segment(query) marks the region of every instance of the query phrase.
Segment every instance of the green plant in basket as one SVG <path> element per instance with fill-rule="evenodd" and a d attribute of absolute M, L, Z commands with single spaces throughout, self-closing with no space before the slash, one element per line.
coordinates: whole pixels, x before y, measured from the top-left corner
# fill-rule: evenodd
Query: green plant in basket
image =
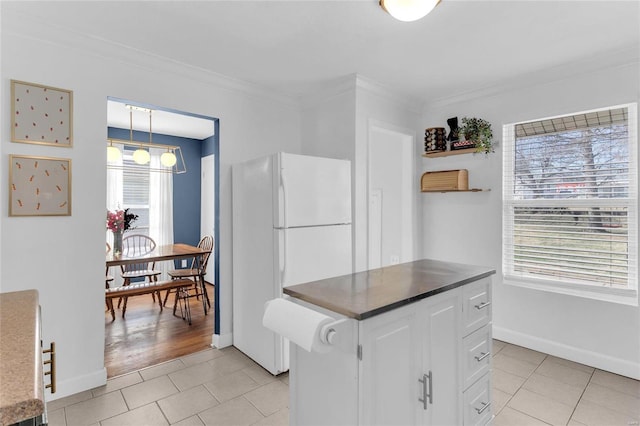
<path fill-rule="evenodd" d="M 476 152 L 489 154 L 494 152 L 494 146 L 493 135 L 491 125 L 488 121 L 478 118 L 470 118 L 464 117 L 462 120 L 462 124 L 458 130 L 459 135 L 463 135 L 466 140 L 475 142 Z"/>

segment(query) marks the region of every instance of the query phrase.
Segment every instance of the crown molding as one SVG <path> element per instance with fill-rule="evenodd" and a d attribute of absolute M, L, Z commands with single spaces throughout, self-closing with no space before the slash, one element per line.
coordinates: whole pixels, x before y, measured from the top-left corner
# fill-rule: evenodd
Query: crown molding
<path fill-rule="evenodd" d="M 88 33 L 75 31 L 55 24 L 38 17 L 17 11 L 11 11 L 12 19 L 3 20 L 2 33 L 14 36 L 64 48 L 74 50 L 80 53 L 122 63 L 127 66 L 133 66 L 148 72 L 156 72 L 160 71 L 196 81 L 219 88 L 240 93 L 251 97 L 264 99 L 281 103 L 291 107 L 299 107 L 299 101 L 294 98 L 249 82 L 231 77 L 165 57 L 98 37 Z"/>
<path fill-rule="evenodd" d="M 357 73 L 354 73 L 325 83 L 319 86 L 313 94 L 300 97 L 300 103 L 303 109 L 309 109 L 321 104 L 325 103 L 332 99 L 347 93 L 354 92 L 361 90 L 382 98 L 412 112 L 421 113 L 424 102 L 420 99 L 403 95 L 372 79 Z"/>
<path fill-rule="evenodd" d="M 424 108 L 439 108 L 448 105 L 471 101 L 476 99 L 495 96 L 512 91 L 524 89 L 580 76 L 599 72 L 605 70 L 637 65 L 640 63 L 640 50 L 637 44 L 599 55 L 592 56 L 560 65 L 519 75 L 513 78 L 504 80 L 499 83 L 445 97 L 435 99 L 424 103 Z"/>
<path fill-rule="evenodd" d="M 310 94 L 301 96 L 298 98 L 302 110 L 308 110 L 323 104 L 335 98 L 352 92 L 355 96 L 356 82 L 356 74 L 351 74 L 341 77 L 319 84 L 314 92 Z"/>
<path fill-rule="evenodd" d="M 375 95 L 383 98 L 415 113 L 421 113 L 423 107 L 424 101 L 416 97 L 401 94 L 374 80 L 360 74 L 356 74 L 355 77 L 356 81 L 356 85 L 358 88 Z"/>

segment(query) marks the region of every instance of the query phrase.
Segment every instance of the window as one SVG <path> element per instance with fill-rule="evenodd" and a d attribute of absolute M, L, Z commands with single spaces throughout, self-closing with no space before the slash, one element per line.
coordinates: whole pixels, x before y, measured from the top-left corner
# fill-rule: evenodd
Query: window
<path fill-rule="evenodd" d="M 507 283 L 637 305 L 638 230 L 637 199 L 637 105 L 631 104 L 606 109 L 504 126 L 503 209 L 503 272 Z"/>
<path fill-rule="evenodd" d="M 138 215 L 138 218 L 133 225 L 135 229 L 127 232 L 133 233 L 149 235 L 149 186 L 150 182 L 149 165 L 139 165 L 133 161 L 131 150 L 124 150 L 123 163 L 123 208 L 129 208 L 131 213 Z"/>

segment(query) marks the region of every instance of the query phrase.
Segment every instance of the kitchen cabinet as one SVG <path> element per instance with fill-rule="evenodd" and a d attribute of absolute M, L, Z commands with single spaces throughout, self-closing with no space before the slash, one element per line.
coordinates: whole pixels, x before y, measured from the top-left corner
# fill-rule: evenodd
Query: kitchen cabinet
<path fill-rule="evenodd" d="M 296 303 L 343 321 L 335 343 L 327 353 L 308 352 L 295 345 L 291 345 L 290 396 L 290 413 L 291 425 L 485 425 L 491 420 L 490 392 L 491 304 L 491 275 L 495 271 L 466 269 L 464 265 L 432 261 L 418 261 L 331 279 L 289 287 L 284 290 Z"/>
<path fill-rule="evenodd" d="M 360 332 L 362 347 L 361 374 L 362 404 L 362 424 L 371 425 L 394 424 L 411 424 L 458 425 L 460 416 L 458 407 L 459 376 L 456 355 L 460 346 L 460 292 L 453 290 L 360 322 Z"/>

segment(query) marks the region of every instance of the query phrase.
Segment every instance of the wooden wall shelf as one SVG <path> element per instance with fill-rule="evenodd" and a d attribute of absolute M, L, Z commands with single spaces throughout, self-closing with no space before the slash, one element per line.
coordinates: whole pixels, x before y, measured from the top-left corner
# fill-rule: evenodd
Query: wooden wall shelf
<path fill-rule="evenodd" d="M 445 151 L 426 153 L 422 154 L 423 157 L 428 158 L 432 158 L 445 157 L 455 155 L 474 153 L 476 152 L 476 148 L 466 148 L 468 149 L 464 149 L 449 151 Z"/>
<path fill-rule="evenodd" d="M 473 189 L 463 190 L 423 190 L 420 192 L 427 193 L 436 193 L 457 192 L 487 192 L 492 190 L 490 189 L 471 188 Z"/>

